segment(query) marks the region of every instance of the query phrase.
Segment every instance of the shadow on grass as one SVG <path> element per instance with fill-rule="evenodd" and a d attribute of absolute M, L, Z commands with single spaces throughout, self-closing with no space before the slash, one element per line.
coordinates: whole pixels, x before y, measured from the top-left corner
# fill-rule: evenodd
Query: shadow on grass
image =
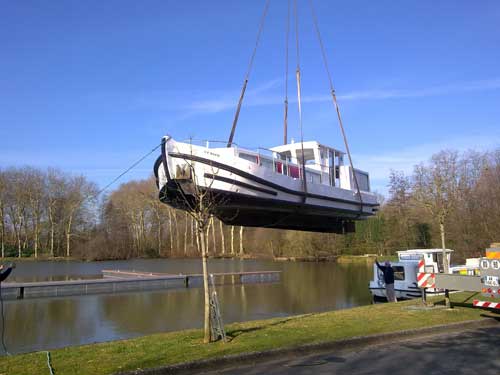
<path fill-rule="evenodd" d="M 230 341 L 243 334 L 257 331 L 275 326 L 279 326 L 289 322 L 298 320 L 309 316 L 313 314 L 308 314 L 300 316 L 284 318 L 274 322 L 261 325 L 249 328 L 229 330 L 226 332 L 226 336 L 230 339 Z"/>
<path fill-rule="evenodd" d="M 475 292 L 468 296 L 467 296 L 462 300 L 457 301 L 452 298 L 457 296 L 451 296 L 451 300 L 450 302 L 452 307 L 473 307 L 473 298 L 477 296 L 480 292 Z M 442 299 L 433 302 L 435 306 L 436 305 L 445 305 L 444 295 Z"/>

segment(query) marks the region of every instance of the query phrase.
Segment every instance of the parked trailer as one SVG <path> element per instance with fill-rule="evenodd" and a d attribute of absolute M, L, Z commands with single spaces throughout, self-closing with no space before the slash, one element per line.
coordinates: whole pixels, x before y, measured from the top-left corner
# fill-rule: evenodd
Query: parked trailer
<path fill-rule="evenodd" d="M 479 259 L 479 275 L 469 275 L 447 274 L 439 273 L 435 274 L 435 286 L 442 289 L 467 291 L 476 292 L 480 292 L 482 297 L 486 297 L 490 300 L 474 300 L 472 306 L 484 308 L 500 309 L 500 243 L 496 243 L 486 250 L 486 256 Z"/>

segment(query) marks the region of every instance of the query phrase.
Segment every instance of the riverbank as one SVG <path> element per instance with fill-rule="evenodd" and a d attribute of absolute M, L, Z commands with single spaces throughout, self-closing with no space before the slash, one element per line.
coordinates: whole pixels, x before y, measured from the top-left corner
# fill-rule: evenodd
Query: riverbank
<path fill-rule="evenodd" d="M 230 339 L 228 343 L 219 342 L 207 345 L 202 343 L 202 330 L 193 330 L 146 336 L 134 339 L 60 349 L 51 352 L 52 365 L 58 375 L 69 374 L 111 374 L 124 371 L 170 365 L 225 356 L 341 340 L 353 337 L 392 332 L 481 319 L 488 311 L 470 308 L 472 293 L 458 293 L 452 295 L 452 302 L 461 306 L 450 310 L 442 309 L 411 309 L 421 302 L 415 300 L 394 304 L 384 304 L 365 306 L 351 309 L 233 324 L 226 326 L 227 334 Z M 48 374 L 45 351 L 0 358 L 0 374 Z M 435 303 L 441 303 L 442 298 L 436 297 Z"/>
<path fill-rule="evenodd" d="M 387 260 L 394 261 L 398 259 L 397 255 L 391 256 L 378 256 L 374 254 L 354 255 L 339 255 L 317 256 L 311 256 L 305 257 L 295 256 L 285 257 L 287 256 L 277 257 L 273 257 L 266 255 L 259 256 L 246 254 L 242 255 L 236 255 L 227 254 L 225 255 L 209 256 L 209 259 L 229 259 L 252 260 L 271 260 L 279 262 L 326 262 L 349 263 L 365 263 L 372 264 L 377 257 L 380 262 Z M 0 263 L 6 263 L 46 261 L 62 261 L 89 262 L 122 261 L 131 260 L 129 259 L 109 259 L 89 260 L 72 257 L 58 257 L 40 256 L 36 258 L 32 257 L 10 257 L 0 258 Z M 199 256 L 193 256 L 191 257 L 166 257 L 150 258 L 146 257 L 140 258 L 131 258 L 135 259 L 199 259 Z"/>

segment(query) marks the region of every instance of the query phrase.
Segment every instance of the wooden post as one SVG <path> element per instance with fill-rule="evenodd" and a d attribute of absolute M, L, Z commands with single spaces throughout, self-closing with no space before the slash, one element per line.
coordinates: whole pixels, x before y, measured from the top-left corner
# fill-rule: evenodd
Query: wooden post
<path fill-rule="evenodd" d="M 445 289 L 445 304 L 446 308 L 452 308 L 451 306 L 449 294 L 449 290 L 447 289 Z"/>

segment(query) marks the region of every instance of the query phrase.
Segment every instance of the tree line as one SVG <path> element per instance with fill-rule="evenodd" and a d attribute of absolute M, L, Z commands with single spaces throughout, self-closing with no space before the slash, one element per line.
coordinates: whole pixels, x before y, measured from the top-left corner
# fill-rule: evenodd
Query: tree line
<path fill-rule="evenodd" d="M 0 169 L 0 238 L 1 256 L 32 256 L 37 257 L 43 254 L 53 257 L 60 256 L 71 257 L 73 244 L 79 241 L 81 236 L 90 233 L 95 212 L 95 197 L 98 187 L 93 183 L 88 181 L 82 176 L 74 176 L 54 169 L 42 170 L 31 167 Z"/>
<path fill-rule="evenodd" d="M 252 256 L 275 257 L 326 257 L 347 254 L 392 254 L 396 251 L 412 248 L 447 247 L 457 250 L 455 258 L 475 257 L 491 242 L 498 241 L 500 234 L 500 149 L 488 152 L 470 152 L 442 151 L 432 156 L 429 161 L 418 164 L 409 176 L 400 171 L 392 171 L 389 177 L 389 194 L 374 217 L 356 223 L 356 232 L 344 235 L 227 226 L 215 218 L 209 218 L 205 234 L 207 254 L 211 256 L 243 257 Z M 54 169 L 42 170 L 30 167 L 0 169 L 0 234 L 1 256 L 34 257 L 73 257 L 85 259 L 125 259 L 135 257 L 198 257 L 201 253 L 196 219 L 186 212 L 174 209 L 160 202 L 154 178 L 126 183 L 105 196 L 98 196 L 97 186 L 82 176 L 74 176 Z"/>

